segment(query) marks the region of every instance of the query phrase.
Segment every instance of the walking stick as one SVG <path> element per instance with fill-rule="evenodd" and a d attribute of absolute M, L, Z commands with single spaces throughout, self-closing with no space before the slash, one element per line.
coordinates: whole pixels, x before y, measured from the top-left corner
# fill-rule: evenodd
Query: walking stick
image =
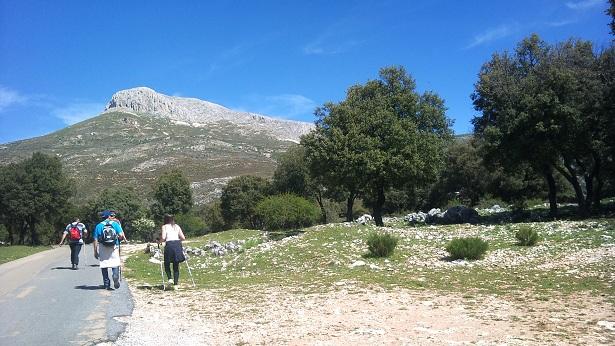
<path fill-rule="evenodd" d="M 193 286 L 194 289 L 196 287 L 195 282 L 192 275 L 190 266 L 189 265 L 188 261 L 188 257 L 184 252 L 185 257 L 185 261 L 189 272 L 189 276 L 190 275 Z"/>
<path fill-rule="evenodd" d="M 160 266 L 161 275 L 163 291 L 166 290 L 164 276 L 163 269 L 163 265 L 162 261 L 159 260 Z M 158 254 L 160 255 L 161 252 L 160 247 L 160 243 L 158 243 Z"/>

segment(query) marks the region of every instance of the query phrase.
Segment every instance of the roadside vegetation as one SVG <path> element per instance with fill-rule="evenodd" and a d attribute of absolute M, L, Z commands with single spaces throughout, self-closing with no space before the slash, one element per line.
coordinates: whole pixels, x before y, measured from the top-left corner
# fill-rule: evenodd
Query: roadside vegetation
<path fill-rule="evenodd" d="M 1 264 L 16 260 L 42 251 L 48 250 L 52 247 L 46 246 L 30 246 L 17 245 L 13 246 L 0 246 L 0 264 Z"/>
<path fill-rule="evenodd" d="M 611 216 L 606 218 L 565 221 L 528 222 L 509 224 L 453 225 L 418 227 L 405 225 L 397 219 L 386 219 L 384 230 L 398 240 L 394 251 L 387 257 L 370 256 L 368 240 L 377 232 L 382 232 L 382 227 L 344 223 L 313 226 L 279 240 L 271 240 L 260 230 L 231 230 L 207 235 L 193 239 L 186 246 L 201 247 L 212 241 L 223 243 L 243 240 L 254 245 L 245 250 L 220 256 L 206 255 L 188 258 L 198 289 L 220 289 L 231 292 L 233 288 L 268 287 L 285 287 L 296 292 L 327 292 L 332 290 L 373 288 L 454 291 L 469 295 L 476 294 L 510 295 L 525 299 L 549 300 L 555 294 L 569 294 L 582 291 L 615 299 L 615 277 L 611 271 L 615 261 L 615 219 Z M 127 259 L 127 276 L 139 287 L 160 287 L 160 267 L 147 261 L 150 256 L 139 251 Z M 455 238 L 481 238 L 490 245 L 479 260 L 460 259 L 454 260 L 446 249 Z M 534 246 L 519 246 L 516 233 L 525 229 L 537 230 L 543 239 Z M 190 289 L 187 266 L 181 265 L 183 288 Z"/>

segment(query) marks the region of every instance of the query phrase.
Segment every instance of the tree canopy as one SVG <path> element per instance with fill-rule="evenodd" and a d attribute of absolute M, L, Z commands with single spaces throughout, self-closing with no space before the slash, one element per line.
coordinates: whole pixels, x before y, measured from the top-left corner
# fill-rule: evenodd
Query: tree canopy
<path fill-rule="evenodd" d="M 337 104 L 327 103 L 317 111 L 318 119 L 315 130 L 302 139 L 313 172 L 320 177 L 327 188 L 340 189 L 350 195 L 364 193 L 374 196 L 374 217 L 377 225 L 382 225 L 382 207 L 385 201 L 385 194 L 391 187 L 402 185 L 418 186 L 434 180 L 443 162 L 445 142 L 451 137 L 450 121 L 445 114 L 444 101 L 431 91 L 419 95 L 415 90 L 415 82 L 402 67 L 387 67 L 380 70 L 380 79 L 369 81 L 363 85 L 352 86 L 347 92 L 346 99 Z"/>
<path fill-rule="evenodd" d="M 609 128 L 598 124 L 612 122 L 604 109 L 610 101 L 605 96 L 609 77 L 604 78 L 604 66 L 598 63 L 602 55 L 608 55 L 612 48 L 600 54 L 595 53 L 590 42 L 578 40 L 571 40 L 555 45 L 549 45 L 535 34 L 520 42 L 514 53 L 494 54 L 491 60 L 483 65 L 472 97 L 475 108 L 483 113 L 473 119 L 475 135 L 482 140 L 485 158 L 509 167 L 525 162 L 543 175 L 548 185 L 552 213 L 556 213 L 554 170 L 564 176 L 574 189 L 581 213 L 585 214 L 590 211 L 592 206 L 599 203 L 603 177 L 602 165 L 605 159 L 605 137 L 609 137 Z"/>
<path fill-rule="evenodd" d="M 151 208 L 154 216 L 159 223 L 164 214 L 184 214 L 190 211 L 193 205 L 193 199 L 192 192 L 189 181 L 180 170 L 175 169 L 162 174 L 154 184 L 153 191 L 154 202 Z"/>

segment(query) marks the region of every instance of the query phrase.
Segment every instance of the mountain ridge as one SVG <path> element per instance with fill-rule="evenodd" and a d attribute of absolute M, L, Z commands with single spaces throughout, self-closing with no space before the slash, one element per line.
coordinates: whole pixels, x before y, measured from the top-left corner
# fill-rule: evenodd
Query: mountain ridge
<path fill-rule="evenodd" d="M 101 189 L 114 186 L 132 188 L 145 199 L 151 198 L 151 187 L 159 175 L 171 169 L 180 169 L 191 183 L 196 204 L 204 204 L 219 196 L 226 182 L 236 176 L 248 174 L 270 178 L 275 170 L 277 156 L 299 141 L 300 136 L 312 128 L 313 124 L 282 120 L 245 113 L 234 118 L 230 116 L 239 113 L 209 102 L 196 99 L 185 103 L 186 97 L 167 104 L 169 108 L 162 108 L 157 101 L 143 105 L 136 102 L 137 98 L 131 96 L 124 99 L 130 107 L 121 106 L 121 98 L 115 98 L 115 105 L 110 101 L 106 110 L 99 115 L 46 135 L 0 145 L 0 164 L 7 164 L 28 158 L 36 151 L 59 157 L 67 174 L 75 181 L 75 189 L 88 200 L 95 196 Z M 184 118 L 167 110 L 176 111 L 178 106 L 185 108 L 195 104 L 197 109 L 185 109 Z M 203 112 L 207 108 L 215 108 L 223 112 L 224 116 Z M 148 94 L 159 100 L 167 100 L 165 94 Z M 151 114 L 153 105 L 157 105 L 157 114 Z"/>

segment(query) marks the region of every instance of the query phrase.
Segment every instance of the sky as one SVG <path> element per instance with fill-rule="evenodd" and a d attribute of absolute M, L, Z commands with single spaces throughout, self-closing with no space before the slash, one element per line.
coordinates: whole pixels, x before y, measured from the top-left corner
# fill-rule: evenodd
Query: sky
<path fill-rule="evenodd" d="M 143 85 L 168 95 L 199 98 L 234 109 L 288 119 L 313 122 L 315 108 L 327 102 L 341 102 L 350 86 L 378 78 L 379 68 L 395 65 L 403 66 L 416 82 L 418 92 L 433 91 L 445 100 L 448 117 L 454 121 L 453 129 L 456 134 L 471 133 L 471 119 L 477 115 L 470 98 L 481 67 L 494 53 L 513 50 L 519 41 L 533 33 L 551 44 L 574 38 L 592 41 L 597 50 L 608 46 L 613 38 L 608 31 L 607 0 L 466 0 L 405 0 L 219 1 L 101 1 L 59 1 L 0 0 L 0 143 L 41 136 L 100 114 L 114 92 Z"/>

